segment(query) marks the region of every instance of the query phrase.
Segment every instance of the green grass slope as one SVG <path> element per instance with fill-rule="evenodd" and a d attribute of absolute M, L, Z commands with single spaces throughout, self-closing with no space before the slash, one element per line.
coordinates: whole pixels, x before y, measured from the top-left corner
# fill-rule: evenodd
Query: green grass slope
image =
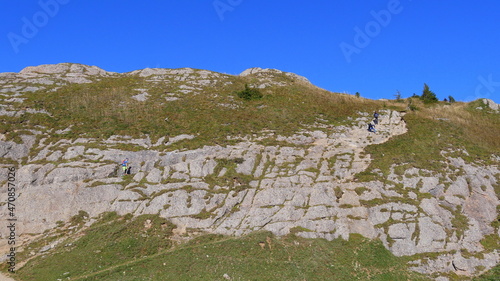
<path fill-rule="evenodd" d="M 247 101 L 238 97 L 236 92 L 244 89 L 245 84 L 257 85 L 258 81 L 253 77 L 225 76 L 216 83 L 198 87 L 201 90 L 183 94 L 180 82 L 167 80 L 160 83 L 151 83 L 146 78 L 138 76 L 118 76 L 120 77 L 103 78 L 91 84 L 71 84 L 54 91 L 48 89 L 23 95 L 28 98 L 21 104 L 9 103 L 11 106 L 27 108 L 50 113 L 26 113 L 15 117 L 1 116 L 0 133 L 6 134 L 9 139 L 15 138 L 21 128 L 32 129 L 51 128 L 55 130 L 62 130 L 71 127 L 71 131 L 60 135 L 51 133 L 52 139 L 87 137 L 106 138 L 112 135 L 126 135 L 136 137 L 144 137 L 148 135 L 154 140 L 164 136 L 174 136 L 182 134 L 190 134 L 198 136 L 195 140 L 183 144 L 186 149 L 209 144 L 228 144 L 227 136 L 231 137 L 258 134 L 264 130 L 273 130 L 276 134 L 289 135 L 299 130 L 338 124 L 342 122 L 349 116 L 355 116 L 358 111 L 370 111 L 377 108 L 376 102 L 345 95 L 328 92 L 307 84 L 294 82 L 287 76 L 274 78 L 289 86 L 272 86 L 261 90 L 263 96 L 260 100 Z M 135 89 L 145 89 L 150 96 L 146 101 L 137 101 L 131 97 L 139 93 Z M 174 94 L 179 98 L 170 102 L 165 99 Z"/>
<path fill-rule="evenodd" d="M 378 241 L 370 241 L 358 235 L 352 235 L 348 242 L 340 239 L 329 242 L 322 239 L 304 239 L 291 235 L 279 238 L 267 232 L 259 232 L 239 238 L 214 235 L 203 235 L 188 242 L 177 245 L 171 243 L 171 226 L 167 221 L 155 216 L 141 216 L 133 219 L 129 216 L 119 217 L 111 213 L 84 231 L 84 235 L 79 234 L 71 236 L 45 255 L 35 258 L 17 272 L 15 276 L 20 280 L 127 280 L 224 280 L 224 274 L 235 280 L 428 280 L 427 278 L 408 270 L 404 259 L 395 257 Z"/>
<path fill-rule="evenodd" d="M 473 280 L 477 281 L 496 281 L 500 280 L 500 265 L 497 265 L 497 266 L 491 269 L 491 270 L 484 274 Z"/>
<path fill-rule="evenodd" d="M 359 174 L 357 178 L 367 180 L 377 178 L 369 172 L 379 168 L 386 176 L 391 165 L 399 165 L 402 170 L 414 167 L 431 171 L 438 171 L 442 169 L 445 157 L 441 152 L 446 152 L 446 156 L 461 157 L 468 162 L 481 165 L 498 164 L 491 156 L 500 154 L 500 114 L 491 112 L 486 109 L 478 109 L 482 104 L 481 100 L 471 103 L 459 103 L 451 104 L 441 103 L 423 106 L 423 103 L 417 111 L 408 111 L 404 118 L 408 128 L 408 133 L 397 136 L 382 144 L 368 146 L 366 152 L 371 154 L 373 160 L 366 172 Z M 401 103 L 391 103 L 391 107 L 401 108 Z"/>

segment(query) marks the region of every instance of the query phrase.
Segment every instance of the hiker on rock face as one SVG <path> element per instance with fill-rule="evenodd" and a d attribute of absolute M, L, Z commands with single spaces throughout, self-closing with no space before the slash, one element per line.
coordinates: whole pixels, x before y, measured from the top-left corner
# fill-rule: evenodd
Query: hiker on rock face
<path fill-rule="evenodd" d="M 127 174 L 128 164 L 128 160 L 130 159 L 126 158 L 122 161 L 122 163 L 121 164 L 123 172 L 123 175 Z"/>
<path fill-rule="evenodd" d="M 368 125 L 368 131 L 371 132 L 375 133 L 376 131 L 375 126 L 374 124 L 370 122 Z"/>
<path fill-rule="evenodd" d="M 374 117 L 374 121 L 373 119 L 374 124 L 378 124 L 379 113 L 378 115 L 377 111 L 375 111 L 373 117 Z"/>

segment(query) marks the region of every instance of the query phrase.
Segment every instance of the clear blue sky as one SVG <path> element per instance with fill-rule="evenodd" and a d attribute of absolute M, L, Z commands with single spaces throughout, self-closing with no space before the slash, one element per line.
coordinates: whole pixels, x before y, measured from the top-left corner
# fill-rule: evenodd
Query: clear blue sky
<path fill-rule="evenodd" d="M 137 1 L 123 0 L 96 1 L 58 0 L 26 1 L 0 1 L 0 72 L 17 72 L 27 66 L 67 62 L 95 65 L 108 71 L 125 72 L 150 67 L 173 68 L 190 67 L 232 74 L 237 74 L 250 67 L 274 68 L 303 75 L 316 85 L 331 91 L 354 93 L 370 98 L 393 98 L 398 89 L 404 98 L 421 92 L 425 82 L 442 99 L 451 95 L 457 100 L 468 101 L 485 96 L 500 103 L 500 0 L 473 1 L 431 0 L 375 0 L 371 1 L 351 0 L 298 1 L 286 0 L 163 0 Z"/>

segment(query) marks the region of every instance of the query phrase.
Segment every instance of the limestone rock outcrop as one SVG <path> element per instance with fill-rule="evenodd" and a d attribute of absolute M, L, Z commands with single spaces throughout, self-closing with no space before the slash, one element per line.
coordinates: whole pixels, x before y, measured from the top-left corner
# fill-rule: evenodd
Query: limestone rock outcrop
<path fill-rule="evenodd" d="M 81 138 L 52 140 L 50 135 L 71 132 L 71 126 L 63 130 L 27 131 L 14 141 L 0 134 L 0 155 L 5 161 L 0 164 L 0 179 L 8 178 L 9 168 L 15 167 L 17 233 L 23 240 L 58 226 L 58 222 L 67 221 L 83 210 L 93 218 L 107 211 L 122 214 L 158 214 L 176 224 L 179 229 L 195 229 L 199 232 L 233 235 L 241 235 L 260 230 L 267 230 L 277 235 L 286 235 L 292 231 L 305 238 L 346 239 L 353 233 L 380 240 L 395 256 L 412 256 L 412 269 L 426 274 L 454 272 L 463 275 L 473 275 L 500 263 L 500 251 L 483 246 L 485 237 L 500 234 L 500 230 L 491 223 L 498 219 L 499 200 L 496 193 L 500 184 L 499 156 L 492 155 L 492 163 L 480 164 L 468 162 L 452 153 L 442 152 L 444 159 L 441 172 L 392 165 L 387 175 L 376 169 L 368 170 L 372 157 L 364 152 L 367 146 L 381 144 L 396 136 L 407 133 L 407 128 L 401 112 L 382 110 L 376 133 L 367 132 L 366 124 L 371 121 L 370 114 L 361 112 L 343 125 L 300 131 L 293 135 L 283 136 L 268 132 L 253 136 L 233 137 L 231 146 L 214 145 L 190 150 L 174 150 L 171 146 L 200 137 L 194 134 L 165 135 L 156 140 L 123 136 L 112 136 L 106 139 Z M 14 117 L 27 113 L 51 114 L 45 111 L 28 108 L 16 110 L 12 103 L 22 104 L 25 92 L 35 92 L 50 87 L 56 89 L 70 83 L 87 83 L 117 74 L 94 67 L 74 64 L 59 64 L 25 68 L 21 73 L 0 73 L 1 94 L 9 97 L 0 106 L 0 116 Z M 173 101 L 190 94 L 199 94 L 205 86 L 216 85 L 225 74 L 187 68 L 173 70 L 154 68 L 134 71 L 123 75 L 137 75 L 147 83 L 160 83 L 171 80 L 176 90 L 165 93 L 162 102 Z M 309 83 L 307 79 L 297 75 L 271 69 L 250 68 L 239 75 L 251 77 L 255 87 L 283 86 L 294 82 Z M 137 87 L 130 96 L 136 102 L 144 102 L 153 97 L 149 90 Z M 132 174 L 123 176 L 118 164 L 125 158 L 129 158 Z M 0 228 L 0 251 L 6 250 L 8 233 L 6 228 Z M 372 180 L 360 181 L 355 175 L 362 172 L 379 176 Z M 8 192 L 0 189 L 0 202 L 7 202 Z M 0 204 L 0 214 L 8 213 L 7 204 Z M 119 149 L 125 145 L 135 145 L 134 151 Z M 432 259 L 419 257 L 419 254 L 435 253 Z M 272 135 L 273 140 L 267 143 L 266 134 Z M 495 105 L 488 102 L 488 106 L 495 111 Z M 286 77 L 277 81 L 273 76 Z"/>
<path fill-rule="evenodd" d="M 289 142 L 290 146 L 268 146 L 245 140 L 228 147 L 212 146 L 194 150 L 166 152 L 156 151 L 154 145 L 149 142 L 150 149 L 136 152 L 86 147 L 97 140 L 87 139 L 69 140 L 46 146 L 28 160 L 35 163 L 17 167 L 17 181 L 20 196 L 16 200 L 20 235 L 38 233 L 57 226 L 57 221 L 67 221 L 81 210 L 93 217 L 107 211 L 115 211 L 121 214 L 157 214 L 171 220 L 180 227 L 195 229 L 206 232 L 233 235 L 242 235 L 258 230 L 268 230 L 277 235 L 286 235 L 294 228 L 304 229 L 296 235 L 310 238 L 347 239 L 350 233 L 359 233 L 368 238 L 381 239 L 386 247 L 398 256 L 432 252 L 444 252 L 440 258 L 427 264 L 415 262 L 415 269 L 426 273 L 453 270 L 453 264 L 465 273 L 474 273 L 477 266 L 491 267 L 500 260 L 499 252 L 485 252 L 480 243 L 484 236 L 493 233 L 494 229 L 490 226 L 499 202 L 494 193 L 495 177 L 500 172 L 496 166 L 480 167 L 468 164 L 460 159 L 449 158 L 450 170 L 461 169 L 465 173 L 453 180 L 446 178 L 446 173 L 424 176 L 417 170 L 408 170 L 403 175 L 389 174 L 388 181 L 355 182 L 354 175 L 365 170 L 371 161 L 369 155 L 364 155 L 363 150 L 367 145 L 380 143 L 406 131 L 405 124 L 397 111 L 383 111 L 377 134 L 369 133 L 363 124 L 370 120 L 362 116 L 356 120 L 360 125 L 333 129 L 328 135 L 322 132 L 303 132 L 282 140 Z M 126 180 L 119 173 L 117 164 L 125 157 L 129 158 L 134 176 Z M 461 234 L 454 231 L 453 225 L 465 217 L 469 229 Z M 466 258 L 452 253 L 462 250 L 474 253 L 483 253 L 483 258 Z M 24 149 L 16 153 L 10 152 L 3 155 L 14 159 L 27 156 Z M 28 149 L 34 145 L 32 139 L 26 138 L 24 148 Z M 0 143 L 0 151 L 6 151 L 11 143 Z M 306 147 L 296 147 L 293 143 L 298 140 Z M 2 174 L 7 174 L 7 166 L 0 169 Z M 6 237 L 5 230 L 1 230 L 2 237 Z M 108 143 L 117 142 L 111 138 Z"/>

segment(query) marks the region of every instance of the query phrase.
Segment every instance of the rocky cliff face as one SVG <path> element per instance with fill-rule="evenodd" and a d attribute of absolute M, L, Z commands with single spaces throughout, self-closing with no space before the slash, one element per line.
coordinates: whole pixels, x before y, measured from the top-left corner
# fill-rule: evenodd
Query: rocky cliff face
<path fill-rule="evenodd" d="M 499 230 L 490 224 L 497 219 L 497 207 L 500 203 L 495 193 L 500 173 L 497 165 L 479 165 L 468 163 L 450 151 L 443 151 L 447 168 L 438 172 L 413 168 L 403 169 L 393 166 L 389 175 L 379 175 L 385 180 L 357 181 L 353 175 L 366 170 L 371 160 L 364 150 L 368 145 L 379 144 L 406 132 L 407 128 L 399 111 L 381 111 L 377 134 L 368 132 L 365 125 L 371 120 L 369 113 L 360 113 L 350 126 L 337 126 L 324 131 L 301 131 L 292 136 L 275 136 L 278 143 L 266 143 L 263 136 L 242 136 L 229 146 L 207 146 L 194 150 L 163 150 L 179 141 L 198 137 L 192 134 L 161 138 L 153 144 L 149 138 L 137 139 L 125 136 L 114 136 L 106 140 L 89 138 L 63 139 L 52 143 L 47 132 L 33 131 L 17 141 L 0 140 L 0 155 L 19 164 L 0 164 L 0 173 L 5 180 L 10 165 L 16 165 L 18 234 L 23 237 L 57 227 L 58 221 L 66 221 L 82 210 L 94 217 L 104 212 L 115 211 L 121 214 L 158 214 L 176 223 L 178 234 L 194 229 L 200 232 L 241 235 L 260 230 L 268 230 L 277 235 L 285 235 L 294 229 L 301 237 L 333 239 L 340 237 L 347 239 L 350 233 L 358 233 L 373 239 L 380 239 L 396 256 L 414 256 L 413 267 L 417 271 L 427 274 L 453 272 L 469 276 L 500 263 L 500 252 L 483 247 L 480 242 L 489 235 L 500 235 Z M 19 74 L 3 74 L 5 89 L 16 87 L 17 99 L 28 89 L 14 85 L 18 79 L 28 79 L 42 83 L 86 82 L 108 75 L 116 75 L 93 67 L 65 64 L 27 68 Z M 176 70 L 146 69 L 130 73 L 156 79 L 163 75 L 182 77 L 198 72 L 190 69 Z M 129 158 L 132 174 L 122 176 L 118 164 L 125 158 Z M 205 71 L 197 76 L 209 83 L 219 75 Z M 116 147 L 131 144 L 144 148 L 138 151 L 130 151 Z M 420 259 L 417 254 L 437 252 L 435 259 Z M 2 246 L 6 245 L 7 229 L 1 228 Z M 6 202 L 6 189 L 1 189 L 1 202 Z M 245 75 L 264 72 L 259 69 L 250 69 Z M 0 213 L 7 214 L 7 205 L 1 205 Z M 0 114 L 20 114 L 9 111 L 8 107 Z M 381 171 L 367 171 L 376 174 Z"/>

